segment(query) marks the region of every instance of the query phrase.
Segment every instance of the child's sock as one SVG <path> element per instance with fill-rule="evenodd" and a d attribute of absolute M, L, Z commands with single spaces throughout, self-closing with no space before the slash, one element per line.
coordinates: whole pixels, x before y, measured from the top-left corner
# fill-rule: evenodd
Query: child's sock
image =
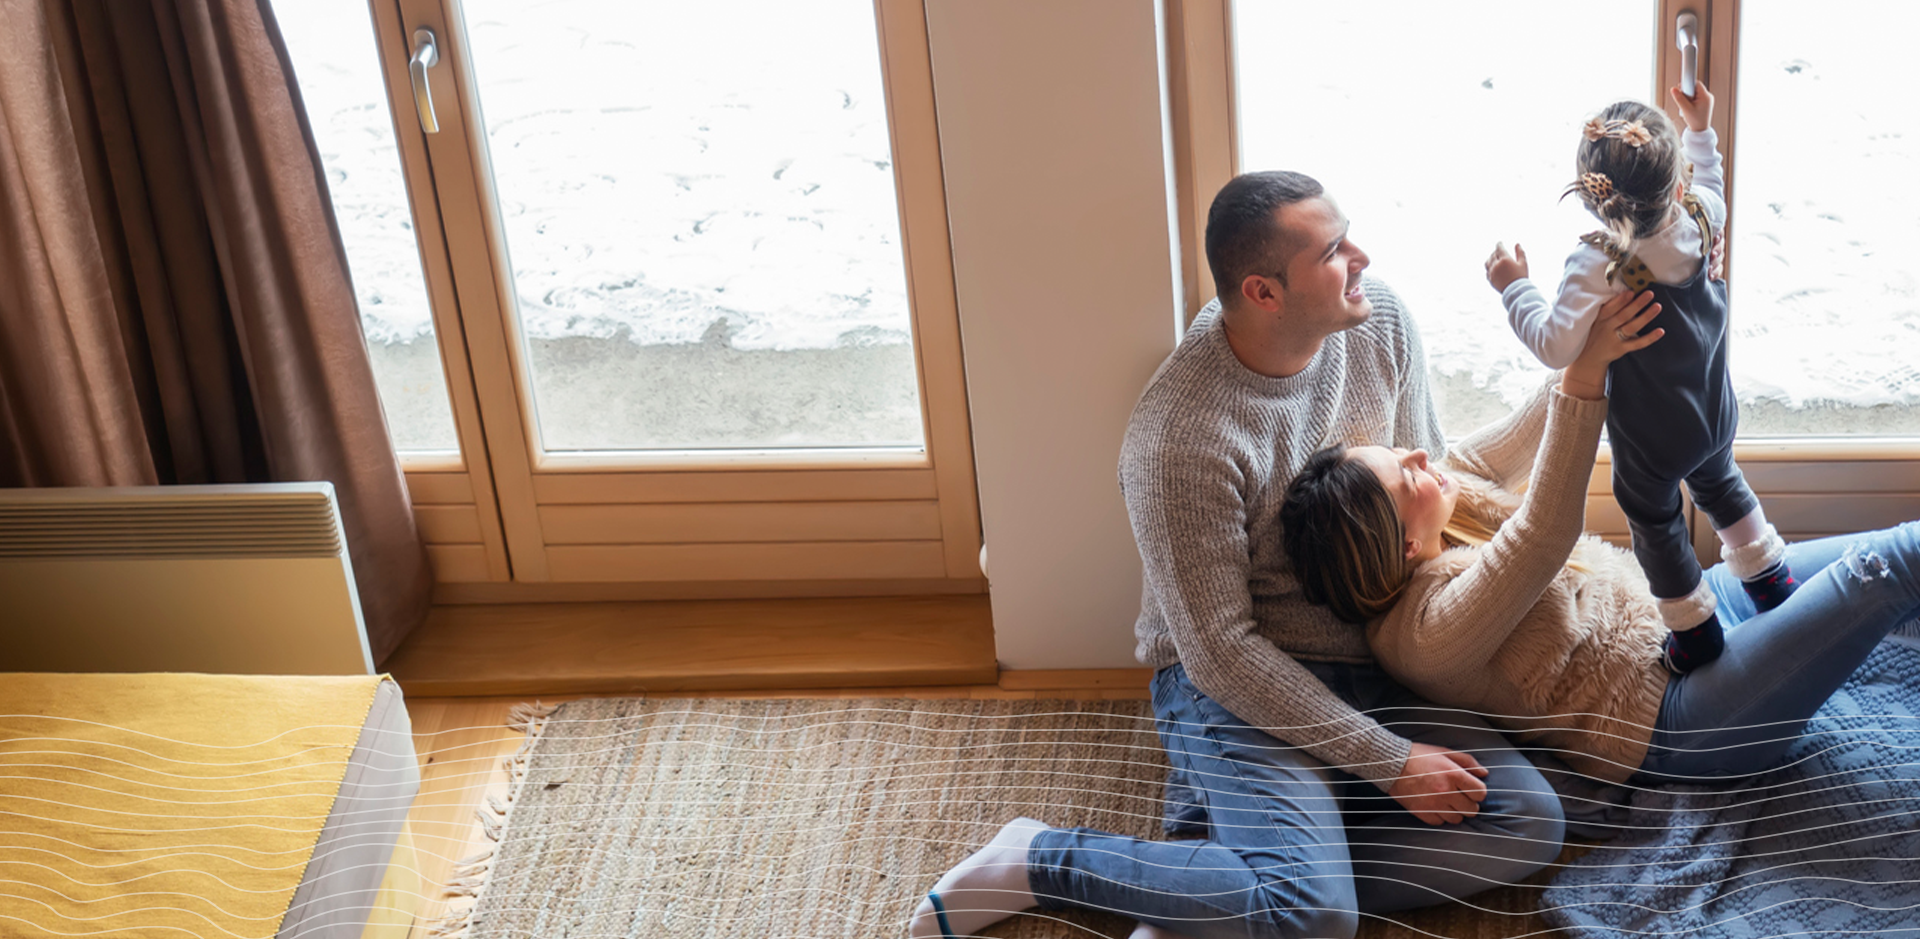
<path fill-rule="evenodd" d="M 1658 600 L 1658 610 L 1670 631 L 1663 648 L 1662 661 L 1673 674 L 1685 674 L 1718 658 L 1724 649 L 1724 632 L 1716 612 L 1717 600 L 1703 579 L 1690 594 L 1684 597 Z"/>
<path fill-rule="evenodd" d="M 1718 658 L 1724 650 L 1724 631 L 1716 613 L 1704 621 L 1686 630 L 1669 632 L 1662 653 L 1662 661 L 1669 671 L 1677 675 L 1685 674 Z"/>
<path fill-rule="evenodd" d="M 1722 558 L 1731 572 L 1742 581 L 1743 588 L 1752 599 L 1758 612 L 1776 609 L 1798 586 L 1785 559 L 1785 544 L 1772 525 L 1764 525 L 1759 535 L 1743 543 L 1736 543 L 1725 539 L 1734 534 L 1732 528 L 1718 533 L 1723 537 Z"/>
<path fill-rule="evenodd" d="M 1784 560 L 1754 579 L 1742 581 L 1742 586 L 1753 601 L 1757 611 L 1764 612 L 1780 606 L 1797 588 L 1798 584 Z"/>

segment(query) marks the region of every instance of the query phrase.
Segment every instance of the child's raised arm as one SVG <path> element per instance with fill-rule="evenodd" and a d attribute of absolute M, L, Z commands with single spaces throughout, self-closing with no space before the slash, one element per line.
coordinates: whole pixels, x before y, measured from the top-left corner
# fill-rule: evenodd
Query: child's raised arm
<path fill-rule="evenodd" d="M 1500 292 L 1512 331 L 1541 362 L 1551 368 L 1566 368 L 1580 355 L 1600 306 L 1620 291 L 1607 282 L 1604 271 L 1607 259 L 1599 250 L 1583 244 L 1570 256 L 1556 298 L 1551 302 L 1530 279 L 1523 250 L 1517 256 L 1507 255 L 1503 243 L 1486 262 L 1488 282 Z"/>
<path fill-rule="evenodd" d="M 1685 96 L 1677 86 L 1670 88 L 1670 96 L 1684 123 L 1686 132 L 1682 137 L 1683 152 L 1693 167 L 1692 187 L 1712 194 L 1724 206 L 1725 191 L 1721 157 L 1717 151 L 1717 137 L 1711 125 L 1715 99 L 1704 83 L 1698 83 L 1694 97 Z M 1724 223 L 1724 211 L 1712 213 L 1716 225 Z"/>

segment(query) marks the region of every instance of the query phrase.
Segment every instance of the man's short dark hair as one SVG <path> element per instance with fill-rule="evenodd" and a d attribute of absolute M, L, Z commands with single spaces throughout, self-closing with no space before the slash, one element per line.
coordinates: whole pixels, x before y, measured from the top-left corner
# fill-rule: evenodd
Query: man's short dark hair
<path fill-rule="evenodd" d="M 1284 272 L 1275 265 L 1283 250 L 1283 233 L 1273 217 L 1277 208 L 1322 195 L 1324 189 L 1318 181 L 1304 174 L 1286 171 L 1265 171 L 1239 175 L 1222 187 L 1210 206 L 1205 237 L 1206 255 L 1217 293 L 1224 304 L 1250 274 L 1276 276 L 1285 286 Z"/>

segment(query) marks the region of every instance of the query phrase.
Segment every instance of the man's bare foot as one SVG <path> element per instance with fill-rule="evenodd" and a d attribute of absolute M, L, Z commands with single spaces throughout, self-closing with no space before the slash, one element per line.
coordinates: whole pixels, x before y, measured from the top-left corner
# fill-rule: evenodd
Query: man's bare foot
<path fill-rule="evenodd" d="M 943 904 L 954 936 L 966 936 L 1036 904 L 1027 876 L 1028 848 L 1036 835 L 1050 827 L 1034 819 L 1022 817 L 1007 823 L 986 845 L 947 872 L 931 889 Z M 913 915 L 909 933 L 913 939 L 937 939 L 942 935 L 932 902 L 923 899 Z"/>

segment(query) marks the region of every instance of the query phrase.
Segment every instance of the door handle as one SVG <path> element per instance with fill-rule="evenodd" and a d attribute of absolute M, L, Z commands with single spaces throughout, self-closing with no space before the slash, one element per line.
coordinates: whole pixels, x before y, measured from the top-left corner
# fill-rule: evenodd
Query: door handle
<path fill-rule="evenodd" d="M 438 57 L 436 36 L 431 29 L 420 27 L 413 32 L 414 50 L 409 62 L 409 68 L 416 111 L 423 133 L 432 134 L 439 132 L 430 91 L 428 70 L 437 64 Z"/>
<path fill-rule="evenodd" d="M 1698 19 L 1693 11 L 1680 12 L 1676 18 L 1676 44 L 1681 56 L 1681 92 L 1690 98 L 1696 94 L 1699 50 Z"/>

